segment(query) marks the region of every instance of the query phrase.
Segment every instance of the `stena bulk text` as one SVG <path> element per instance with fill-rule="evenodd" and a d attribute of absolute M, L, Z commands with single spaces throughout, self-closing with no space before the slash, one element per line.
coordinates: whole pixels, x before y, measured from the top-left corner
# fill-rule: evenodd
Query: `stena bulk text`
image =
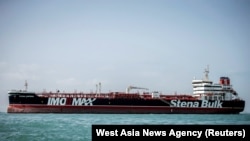
<path fill-rule="evenodd" d="M 220 100 L 214 101 L 202 100 L 201 102 L 197 101 L 187 101 L 175 100 L 171 100 L 170 104 L 171 102 L 171 105 L 169 106 L 174 107 L 195 107 L 210 108 L 222 108 L 223 101 L 222 103 Z"/>

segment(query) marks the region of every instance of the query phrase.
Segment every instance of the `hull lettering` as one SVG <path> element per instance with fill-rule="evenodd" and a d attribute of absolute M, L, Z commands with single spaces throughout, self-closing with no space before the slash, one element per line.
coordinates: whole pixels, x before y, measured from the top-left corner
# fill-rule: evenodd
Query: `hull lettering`
<path fill-rule="evenodd" d="M 171 105 L 169 106 L 174 107 L 195 107 L 210 108 L 222 108 L 223 101 L 222 103 L 220 100 L 214 101 L 203 100 L 199 102 L 200 101 L 187 101 L 175 100 L 171 100 L 170 104 L 171 102 Z"/>
<path fill-rule="evenodd" d="M 66 105 L 66 103 L 70 105 L 75 106 L 92 106 L 94 101 L 97 99 L 95 98 L 73 98 L 73 101 L 72 99 L 68 99 L 69 100 L 68 103 L 67 102 L 67 98 L 61 98 L 57 97 L 59 98 L 50 97 L 49 99 L 48 97 L 48 101 L 47 105 Z"/>

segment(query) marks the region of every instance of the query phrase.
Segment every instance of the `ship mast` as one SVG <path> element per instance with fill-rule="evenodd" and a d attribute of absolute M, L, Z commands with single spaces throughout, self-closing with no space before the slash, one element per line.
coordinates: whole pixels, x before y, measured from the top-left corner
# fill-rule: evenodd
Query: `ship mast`
<path fill-rule="evenodd" d="M 205 67 L 205 72 L 204 70 L 205 76 L 205 80 L 207 80 L 208 82 L 209 78 L 208 76 L 209 70 L 209 64 L 206 69 Z"/>
<path fill-rule="evenodd" d="M 97 85 L 96 83 L 96 94 L 101 94 L 101 83 L 100 81 Z"/>
<path fill-rule="evenodd" d="M 101 82 L 99 82 L 99 94 L 101 94 Z"/>
<path fill-rule="evenodd" d="M 24 85 L 25 87 L 25 91 L 29 90 L 28 89 L 28 84 L 26 79 L 25 81 L 25 85 Z"/>

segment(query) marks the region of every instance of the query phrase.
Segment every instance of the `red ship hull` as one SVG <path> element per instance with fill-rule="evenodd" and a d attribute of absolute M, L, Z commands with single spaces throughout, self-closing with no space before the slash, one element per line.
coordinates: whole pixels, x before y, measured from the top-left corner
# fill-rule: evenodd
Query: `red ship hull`
<path fill-rule="evenodd" d="M 237 92 L 232 87 L 229 77 L 220 77 L 220 84 L 212 83 L 214 82 L 208 80 L 208 69 L 205 69 L 205 79 L 201 80 L 192 80 L 193 90 L 194 91 L 192 95 L 180 94 L 163 94 L 156 91 L 152 92 L 134 93 L 130 93 L 130 89 L 141 89 L 148 90 L 147 88 L 143 88 L 131 86 L 127 87 L 126 92 L 117 92 L 101 93 L 100 88 L 101 86 L 99 82 L 99 90 L 94 93 L 75 93 L 62 93 L 58 91 L 55 93 L 49 92 L 38 93 L 32 92 L 28 92 L 26 87 L 26 90 L 14 91 L 9 91 L 9 106 L 7 110 L 8 113 L 87 113 L 110 114 L 238 114 L 244 111 L 245 101 L 239 98 Z M 26 82 L 25 86 L 27 86 Z"/>

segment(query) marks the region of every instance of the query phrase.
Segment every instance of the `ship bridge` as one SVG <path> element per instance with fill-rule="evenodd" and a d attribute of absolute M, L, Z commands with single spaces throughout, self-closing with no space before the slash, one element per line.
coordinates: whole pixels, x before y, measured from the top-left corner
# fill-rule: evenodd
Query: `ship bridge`
<path fill-rule="evenodd" d="M 210 81 L 208 77 L 209 69 L 208 71 L 208 68 L 204 70 L 205 76 L 203 79 L 199 80 L 192 80 L 193 92 L 193 96 L 200 98 L 198 99 L 213 100 L 230 100 L 239 99 L 237 92 L 233 89 L 231 83 L 230 85 L 230 81 L 229 77 L 220 77 L 219 83 L 213 83 L 213 81 Z"/>

